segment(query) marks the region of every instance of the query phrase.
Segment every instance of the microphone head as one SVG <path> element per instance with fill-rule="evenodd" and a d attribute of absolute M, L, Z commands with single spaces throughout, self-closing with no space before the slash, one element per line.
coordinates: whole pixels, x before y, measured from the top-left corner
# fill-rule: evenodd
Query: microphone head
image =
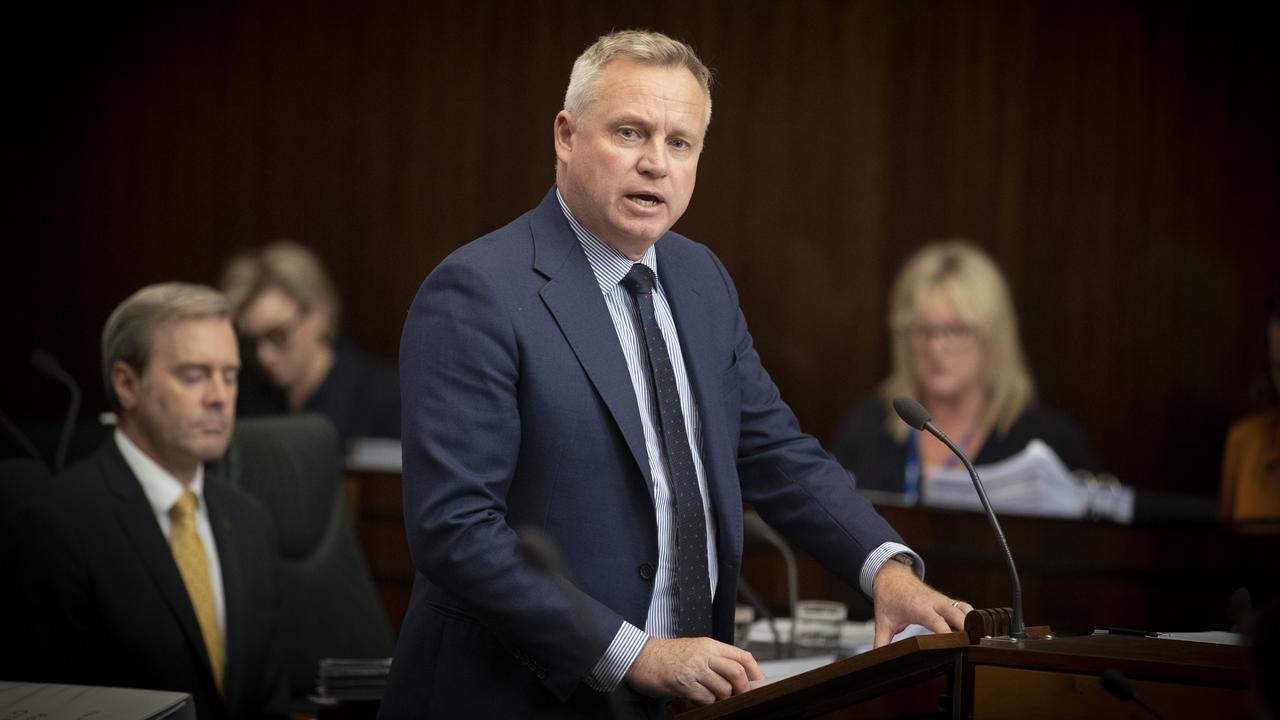
<path fill-rule="evenodd" d="M 54 356 L 50 353 L 41 349 L 36 349 L 31 352 L 30 357 L 30 361 L 33 366 L 44 374 L 56 376 L 61 374 L 62 368 Z"/>
<path fill-rule="evenodd" d="M 1100 681 L 1103 687 L 1111 694 L 1120 700 L 1125 701 L 1132 699 L 1135 695 L 1135 691 L 1131 682 L 1121 673 L 1114 669 L 1107 669 L 1101 674 Z"/>
<path fill-rule="evenodd" d="M 901 396 L 892 400 L 893 408 L 902 421 L 916 430 L 923 430 L 925 426 L 931 419 L 927 410 L 912 398 Z"/>
<path fill-rule="evenodd" d="M 563 574 L 563 564 L 557 544 L 547 533 L 538 528 L 530 526 L 526 526 L 517 529 L 517 546 L 524 560 L 539 571 L 545 574 Z"/>

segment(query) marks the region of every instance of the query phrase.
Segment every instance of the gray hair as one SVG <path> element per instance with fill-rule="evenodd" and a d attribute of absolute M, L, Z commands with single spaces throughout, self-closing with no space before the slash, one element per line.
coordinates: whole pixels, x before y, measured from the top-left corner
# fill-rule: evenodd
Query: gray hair
<path fill-rule="evenodd" d="M 164 323 L 176 320 L 223 318 L 230 320 L 230 304 L 222 293 L 207 286 L 180 282 L 170 282 L 147 286 L 135 292 L 114 309 L 105 324 L 101 342 L 103 379 L 108 400 L 117 411 L 121 408 L 111 381 L 111 369 L 117 361 L 123 361 L 141 374 L 145 371 L 151 353 L 157 328 Z"/>
<path fill-rule="evenodd" d="M 683 67 L 691 72 L 702 88 L 706 101 L 703 125 L 709 125 L 712 109 L 710 86 L 713 75 L 690 46 L 660 33 L 644 30 L 626 30 L 610 33 L 600 37 L 577 58 L 573 66 L 563 108 L 575 116 L 580 116 L 595 99 L 598 92 L 597 79 L 600 71 L 614 60 L 630 60 L 645 64 L 666 67 Z"/>

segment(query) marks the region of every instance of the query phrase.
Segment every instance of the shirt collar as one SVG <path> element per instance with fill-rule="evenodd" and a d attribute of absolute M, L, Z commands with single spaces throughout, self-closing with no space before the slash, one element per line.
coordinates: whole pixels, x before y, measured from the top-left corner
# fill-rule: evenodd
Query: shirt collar
<path fill-rule="evenodd" d="M 114 439 L 124 459 L 138 480 L 149 503 L 156 514 L 167 514 L 185 490 L 190 489 L 196 497 L 198 506 L 203 505 L 203 491 L 204 468 L 202 463 L 198 465 L 193 481 L 187 487 L 173 475 L 163 468 L 132 441 L 118 426 L 114 434 Z"/>
<path fill-rule="evenodd" d="M 578 222 L 563 199 L 557 186 L 555 191 L 557 200 L 566 218 L 570 224 L 587 257 L 597 281 L 603 294 L 608 294 L 627 274 L 637 261 L 649 267 L 658 278 L 655 246 L 650 246 L 639 261 L 632 260 L 612 246 L 598 238 Z"/>

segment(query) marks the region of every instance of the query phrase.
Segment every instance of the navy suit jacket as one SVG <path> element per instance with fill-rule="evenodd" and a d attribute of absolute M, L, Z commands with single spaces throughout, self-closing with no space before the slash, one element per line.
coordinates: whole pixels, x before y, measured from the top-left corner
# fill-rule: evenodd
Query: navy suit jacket
<path fill-rule="evenodd" d="M 590 265 L 552 190 L 538 208 L 448 256 L 425 280 L 409 311 L 401 342 L 404 502 L 409 545 L 417 573 L 382 709 L 383 717 L 434 717 L 462 711 L 497 713 L 490 716 L 553 717 L 599 714 L 601 697 L 583 684 L 623 621 L 644 628 L 658 559 L 657 527 L 640 414 L 615 328 Z M 729 643 L 742 544 L 742 507 L 744 498 L 776 527 L 855 587 L 862 562 L 881 542 L 901 540 L 854 490 L 844 470 L 810 436 L 803 434 L 754 350 L 731 278 L 709 248 L 669 232 L 656 243 L 658 276 L 671 306 L 701 420 L 704 461 L 716 527 L 720 578 L 714 600 L 713 634 Z M 557 542 L 572 585 L 568 591 L 521 560 L 515 529 L 537 527 Z"/>
<path fill-rule="evenodd" d="M 195 612 L 169 546 L 142 488 L 111 437 L 98 450 L 54 481 L 51 490 L 18 511 L 5 530 L 8 558 L 20 580 L 6 595 L 0 625 L 8 626 L 2 666 L 7 679 L 180 691 L 191 693 L 200 719 L 283 717 L 289 712 L 280 631 L 280 571 L 273 524 L 262 504 L 239 489 L 206 472 L 204 492 L 222 571 L 226 629 L 225 700 L 219 696 Z"/>

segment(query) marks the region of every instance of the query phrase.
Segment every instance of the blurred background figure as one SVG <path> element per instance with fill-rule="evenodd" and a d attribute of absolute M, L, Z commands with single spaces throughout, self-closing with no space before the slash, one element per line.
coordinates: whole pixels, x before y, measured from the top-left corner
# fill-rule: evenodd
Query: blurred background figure
<path fill-rule="evenodd" d="M 1270 297 L 1267 327 L 1268 361 L 1268 376 L 1264 392 L 1267 408 L 1236 421 L 1229 429 L 1223 459 L 1220 501 L 1220 516 L 1228 520 L 1259 520 L 1280 518 L 1280 287 Z"/>
<path fill-rule="evenodd" d="M 324 414 L 334 423 L 341 440 L 370 437 L 400 438 L 399 382 L 396 368 L 370 358 L 351 345 L 337 339 L 341 304 L 318 258 L 305 247 L 287 240 L 277 240 L 255 252 L 238 255 L 229 262 L 223 274 L 223 289 L 232 305 L 235 322 L 242 339 L 242 352 L 247 371 L 240 398 L 240 416 L 287 414 L 309 412 Z"/>
<path fill-rule="evenodd" d="M 916 499 L 933 471 L 959 464 L 945 446 L 931 437 L 924 441 L 896 417 L 889 404 L 895 396 L 915 397 L 931 413 L 934 424 L 945 433 L 978 465 L 993 463 L 1019 453 L 1036 437 L 1050 446 L 1068 468 L 1098 472 L 1098 462 L 1085 436 L 1070 419 L 1034 403 L 1035 389 L 1020 346 L 1016 316 L 1006 282 L 990 257 L 961 240 L 927 245 L 910 259 L 896 277 L 889 302 L 888 322 L 892 336 L 892 373 L 881 385 L 877 396 L 858 404 L 840 425 L 831 449 L 839 461 L 853 472 L 858 488 L 900 493 Z"/>

